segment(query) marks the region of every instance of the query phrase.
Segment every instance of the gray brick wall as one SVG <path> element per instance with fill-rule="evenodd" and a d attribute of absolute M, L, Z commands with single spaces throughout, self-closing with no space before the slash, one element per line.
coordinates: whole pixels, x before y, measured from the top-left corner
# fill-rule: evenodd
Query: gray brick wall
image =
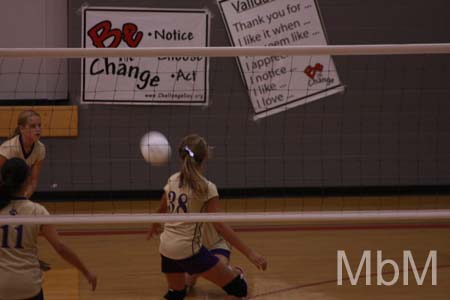
<path fill-rule="evenodd" d="M 205 136 L 211 145 L 215 146 L 213 158 L 208 162 L 207 174 L 220 188 L 321 187 L 425 185 L 450 185 L 450 55 L 416 55 L 412 56 L 358 56 L 336 57 L 335 61 L 341 80 L 346 86 L 347 91 L 255 122 L 251 120 L 252 108 L 233 58 L 212 59 L 210 73 L 211 105 L 205 108 L 191 107 L 174 107 L 87 105 L 80 107 L 80 133 L 77 139 L 44 140 L 49 151 L 44 168 L 40 190 L 50 190 L 51 183 L 56 182 L 60 191 L 77 190 L 144 190 L 161 188 L 168 175 L 178 169 L 178 159 L 174 154 L 169 166 L 156 168 L 146 164 L 140 156 L 138 145 L 140 137 L 149 130 L 158 130 L 167 135 L 174 147 L 181 137 L 193 131 Z M 426 3 L 418 0 L 318 0 L 330 44 L 438 43 L 450 41 L 450 2 L 446 0 L 431 0 Z M 215 0 L 175 1 L 107 1 L 91 0 L 89 5 L 206 8 L 212 12 L 211 46 L 229 46 L 229 41 Z M 85 1 L 69 0 L 69 46 L 80 47 L 81 16 L 78 10 Z M 79 96 L 78 64 L 72 62 L 70 99 L 75 104 Z"/>

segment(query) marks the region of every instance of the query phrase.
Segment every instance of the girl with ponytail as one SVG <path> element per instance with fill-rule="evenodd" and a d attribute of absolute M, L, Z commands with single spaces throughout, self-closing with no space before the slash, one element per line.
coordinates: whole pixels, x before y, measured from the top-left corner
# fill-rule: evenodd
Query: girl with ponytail
<path fill-rule="evenodd" d="M 189 135 L 183 139 L 179 147 L 178 152 L 182 162 L 182 166 L 180 172 L 180 183 L 179 181 L 180 188 L 185 186 L 191 189 L 194 194 L 201 195 L 206 195 L 208 186 L 201 173 L 201 168 L 203 161 L 208 157 L 208 147 L 205 140 L 201 137 L 197 135 Z"/>
<path fill-rule="evenodd" d="M 23 160 L 16 158 L 9 160 L 1 170 L 1 176 L 2 180 L 0 183 L 0 210 L 10 204 L 12 198 L 18 193 L 19 193 L 23 185 L 29 177 L 29 167 L 25 164 Z"/>
<path fill-rule="evenodd" d="M 201 276 L 221 287 L 227 294 L 239 298 L 245 298 L 247 294 L 247 284 L 240 271 L 234 268 L 230 268 L 227 264 L 209 251 L 203 244 L 204 223 L 197 223 L 178 222 L 174 223 L 166 223 L 160 237 L 160 250 L 162 261 L 162 271 L 166 276 L 168 284 L 168 291 L 164 297 L 169 300 L 183 300 L 187 293 L 186 288 L 185 273 Z M 178 153 L 181 160 L 181 167 L 180 171 L 172 175 L 165 186 L 158 213 L 197 213 L 201 212 L 212 213 L 220 211 L 219 198 L 216 185 L 203 176 L 203 166 L 208 157 L 208 146 L 205 140 L 199 135 L 193 134 L 183 138 L 178 149 Z M 214 228 L 220 236 L 246 256 L 258 268 L 265 270 L 267 265 L 265 258 L 248 247 L 226 223 L 213 223 Z M 153 224 L 148 235 L 148 239 L 162 232 L 160 224 Z"/>
<path fill-rule="evenodd" d="M 40 233 L 44 236 L 62 258 L 75 267 L 84 275 L 94 290 L 96 286 L 97 279 L 96 275 L 90 272 L 74 252 L 62 242 L 54 225 L 26 224 L 8 224 L 2 223 L 0 229 L 0 299 L 14 299 L 43 300 L 42 281 L 42 274 L 38 259 L 37 238 Z M 30 168 L 25 161 L 19 158 L 12 158 L 5 161 L 1 169 L 2 180 L 0 184 L 0 220 L 2 215 L 49 215 L 48 211 L 41 205 L 27 199 L 26 192 L 31 179 Z"/>
<path fill-rule="evenodd" d="M 17 126 L 12 137 L 0 145 L 0 169 L 6 160 L 15 157 L 23 159 L 31 169 L 31 178 L 26 190 L 27 197 L 31 197 L 36 189 L 41 169 L 42 163 L 45 157 L 46 151 L 44 144 L 40 142 L 41 132 L 41 118 L 39 114 L 32 110 L 21 111 L 18 117 Z"/>

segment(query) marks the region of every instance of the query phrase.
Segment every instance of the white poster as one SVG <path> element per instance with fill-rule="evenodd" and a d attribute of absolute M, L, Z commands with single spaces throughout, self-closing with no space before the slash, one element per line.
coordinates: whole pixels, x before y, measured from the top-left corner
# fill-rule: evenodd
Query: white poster
<path fill-rule="evenodd" d="M 238 64 L 248 90 L 255 112 L 254 119 L 258 119 L 343 91 L 343 88 L 331 56 L 280 56 L 252 57 L 246 56 L 238 58 Z M 232 44 L 237 47 L 267 46 L 323 45 L 327 44 L 319 13 L 314 0 L 218 0 L 219 4 Z"/>
<path fill-rule="evenodd" d="M 203 57 L 99 57 L 83 59 L 82 68 L 82 102 L 91 103 L 138 104 L 167 105 L 208 105 L 208 59 Z M 99 48 L 110 47 L 119 48 L 152 47 L 204 47 L 209 45 L 209 14 L 204 10 L 190 10 L 103 8 L 88 7 L 83 10 L 82 46 L 86 48 Z"/>

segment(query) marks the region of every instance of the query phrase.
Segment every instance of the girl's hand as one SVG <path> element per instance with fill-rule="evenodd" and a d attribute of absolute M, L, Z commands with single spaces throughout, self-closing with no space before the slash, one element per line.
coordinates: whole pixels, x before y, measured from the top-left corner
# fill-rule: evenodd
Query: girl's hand
<path fill-rule="evenodd" d="M 91 286 L 92 291 L 94 291 L 96 290 L 97 282 L 97 278 L 96 274 L 89 272 L 84 275 Z"/>
<path fill-rule="evenodd" d="M 254 251 L 253 251 L 249 254 L 248 259 L 259 269 L 265 271 L 267 267 L 267 261 L 265 257 Z"/>
<path fill-rule="evenodd" d="M 151 239 L 158 236 L 162 233 L 163 229 L 160 223 L 153 223 L 148 232 L 147 236 L 147 240 Z"/>

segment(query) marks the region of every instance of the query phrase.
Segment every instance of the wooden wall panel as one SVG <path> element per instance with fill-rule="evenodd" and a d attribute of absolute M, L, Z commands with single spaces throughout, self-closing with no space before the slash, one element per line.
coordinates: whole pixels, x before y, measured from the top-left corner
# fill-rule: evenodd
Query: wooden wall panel
<path fill-rule="evenodd" d="M 0 137 L 10 137 L 17 125 L 17 120 L 19 113 L 25 110 L 32 109 L 41 114 L 42 130 L 42 137 L 71 137 L 78 136 L 78 106 L 4 106 L 0 108 Z"/>

